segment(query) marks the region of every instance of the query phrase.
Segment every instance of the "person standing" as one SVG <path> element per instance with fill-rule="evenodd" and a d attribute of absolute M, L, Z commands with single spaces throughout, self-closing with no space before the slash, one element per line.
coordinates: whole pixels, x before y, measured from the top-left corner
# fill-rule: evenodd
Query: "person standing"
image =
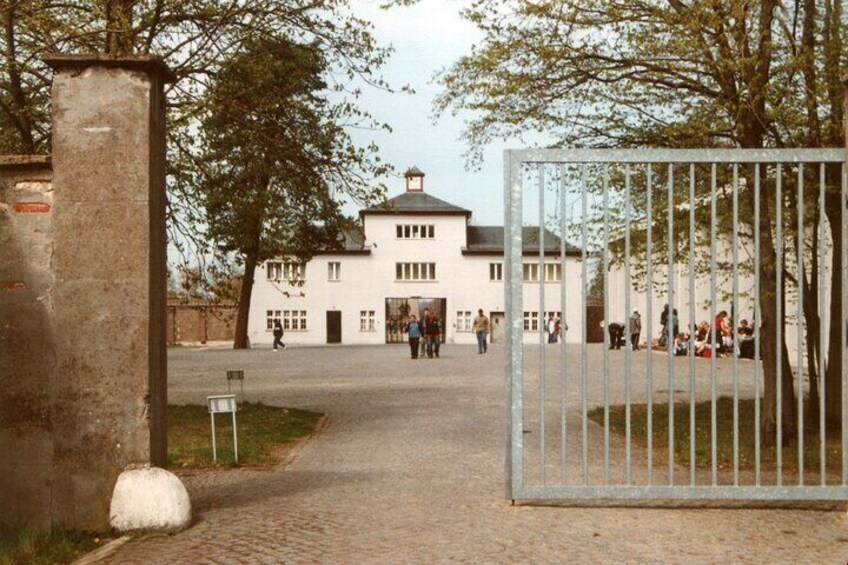
<path fill-rule="evenodd" d="M 546 325 L 546 331 L 548 334 L 548 338 L 547 343 L 551 344 L 557 342 L 557 330 L 556 332 L 557 325 L 557 321 L 555 317 L 554 313 L 550 313 Z"/>
<path fill-rule="evenodd" d="M 426 354 L 428 339 L 428 327 L 431 317 L 430 309 L 425 307 L 421 313 L 419 324 L 421 334 L 419 358 L 424 358 Z"/>
<path fill-rule="evenodd" d="M 478 354 L 483 354 L 487 352 L 487 335 L 489 332 L 489 319 L 484 314 L 482 309 L 478 309 L 478 315 L 474 320 L 472 330 L 476 333 L 478 348 Z"/>
<path fill-rule="evenodd" d="M 630 318 L 630 322 L 631 342 L 633 350 L 639 350 L 639 342 L 641 331 L 641 318 L 640 314 L 638 310 L 634 310 Z"/>
<path fill-rule="evenodd" d="M 661 313 L 660 320 L 660 324 L 662 328 L 661 335 L 658 342 L 660 346 L 666 346 L 668 342 L 669 338 L 669 305 L 666 303 Z"/>
<path fill-rule="evenodd" d="M 411 359 L 418 359 L 419 343 L 421 336 L 421 331 L 419 323 L 415 315 L 412 313 L 409 317 L 409 321 L 404 329 L 408 335 L 409 344 L 411 353 Z"/>
<path fill-rule="evenodd" d="M 279 320 L 276 320 L 274 325 L 273 332 L 274 341 L 273 342 L 273 350 L 277 351 L 278 346 L 284 349 L 287 346 L 281 341 L 284 334 L 284 331 L 281 324 Z"/>

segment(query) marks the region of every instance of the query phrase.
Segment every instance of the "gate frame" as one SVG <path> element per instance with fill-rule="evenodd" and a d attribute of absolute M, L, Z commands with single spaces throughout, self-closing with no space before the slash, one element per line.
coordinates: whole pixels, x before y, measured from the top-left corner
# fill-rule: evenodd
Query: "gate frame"
<path fill-rule="evenodd" d="M 846 296 L 848 289 L 848 149 L 799 148 L 795 149 L 508 149 L 504 151 L 504 247 L 506 270 L 504 278 L 505 294 L 505 390 L 506 426 L 505 497 L 513 501 L 590 500 L 715 501 L 740 500 L 760 501 L 799 500 L 848 500 L 848 300 Z M 589 485 L 526 485 L 524 481 L 523 357 L 523 178 L 524 165 L 608 164 L 793 163 L 841 163 L 842 273 L 840 291 L 843 295 L 841 317 L 843 358 L 841 380 L 842 428 L 842 481 L 840 485 L 818 486 L 775 486 L 647 485 L 633 486 Z M 586 331 L 584 319 L 582 331 L 585 361 Z M 583 293 L 585 298 L 585 275 Z"/>

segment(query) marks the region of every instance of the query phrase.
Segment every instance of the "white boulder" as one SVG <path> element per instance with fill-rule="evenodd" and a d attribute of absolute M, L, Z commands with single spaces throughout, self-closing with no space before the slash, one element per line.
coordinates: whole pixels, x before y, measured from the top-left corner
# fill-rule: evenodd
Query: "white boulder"
<path fill-rule="evenodd" d="M 110 524 L 117 532 L 143 531 L 177 531 L 189 525 L 191 514 L 191 506 L 188 494 L 179 478 L 164 469 L 152 467 L 126 470 L 119 476 L 113 492 L 110 509 Z"/>

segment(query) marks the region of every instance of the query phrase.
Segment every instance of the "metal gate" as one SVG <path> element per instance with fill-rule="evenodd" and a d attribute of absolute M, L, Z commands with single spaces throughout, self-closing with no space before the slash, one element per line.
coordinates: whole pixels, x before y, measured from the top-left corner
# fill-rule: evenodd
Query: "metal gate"
<path fill-rule="evenodd" d="M 512 500 L 848 500 L 848 409 L 848 375 L 848 259 L 846 155 L 843 149 L 729 150 L 510 150 L 505 152 L 506 370 L 507 426 L 506 493 Z M 586 304 L 603 299 L 604 344 L 588 344 Z M 570 339 L 550 339 L 547 323 L 528 324 L 528 320 L 545 319 L 545 312 L 560 312 L 563 320 L 573 320 Z M 528 256 L 523 238 L 535 232 L 539 251 Z M 559 239 L 561 254 L 551 258 L 550 242 Z M 583 250 L 577 257 L 565 252 L 572 244 Z"/>

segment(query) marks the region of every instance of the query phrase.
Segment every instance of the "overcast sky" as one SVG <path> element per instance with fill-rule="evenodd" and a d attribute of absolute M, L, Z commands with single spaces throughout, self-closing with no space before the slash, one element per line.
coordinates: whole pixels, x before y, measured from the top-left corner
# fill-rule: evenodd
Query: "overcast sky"
<path fill-rule="evenodd" d="M 379 144 L 383 158 L 402 172 L 414 164 L 425 173 L 425 192 L 473 211 L 472 221 L 478 225 L 503 225 L 502 189 L 502 152 L 506 144 L 494 144 L 486 149 L 480 171 L 466 171 L 464 154 L 468 148 L 460 138 L 463 128 L 463 117 L 446 116 L 434 123 L 433 100 L 440 90 L 433 78 L 438 71 L 448 67 L 463 55 L 469 53 L 471 45 L 482 38 L 482 34 L 471 24 L 460 17 L 459 11 L 464 2 L 460 0 L 422 0 L 415 6 L 380 10 L 381 0 L 353 0 L 354 13 L 373 22 L 375 36 L 381 45 L 393 45 L 395 52 L 383 70 L 383 75 L 393 86 L 410 85 L 416 94 L 391 94 L 371 90 L 362 96 L 361 105 L 379 120 L 389 123 L 394 130 L 391 134 L 377 133 L 361 133 L 356 136 L 363 142 L 373 139 Z M 405 189 L 402 179 L 389 181 L 389 197 L 396 196 Z M 353 207 L 347 211 L 355 214 L 359 208 Z"/>

